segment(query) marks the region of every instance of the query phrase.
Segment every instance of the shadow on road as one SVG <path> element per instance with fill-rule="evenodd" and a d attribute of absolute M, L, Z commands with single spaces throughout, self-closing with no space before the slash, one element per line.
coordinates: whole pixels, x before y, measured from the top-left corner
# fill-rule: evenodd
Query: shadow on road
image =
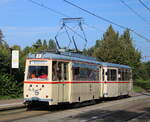
<path fill-rule="evenodd" d="M 92 110 L 88 112 L 76 115 L 77 116 L 72 116 L 65 118 L 60 121 L 59 120 L 56 122 L 68 122 L 73 121 L 73 120 L 78 122 L 82 121 L 87 122 L 128 122 L 126 121 L 131 122 L 146 122 L 150 121 L 150 108 L 144 108 L 144 112 L 134 112 L 122 110 L 114 111 L 102 110 L 98 109 L 96 110 Z"/>

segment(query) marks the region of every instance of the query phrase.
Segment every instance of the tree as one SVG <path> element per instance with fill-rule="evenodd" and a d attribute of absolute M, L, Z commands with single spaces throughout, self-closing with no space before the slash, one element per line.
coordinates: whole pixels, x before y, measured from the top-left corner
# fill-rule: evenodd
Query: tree
<path fill-rule="evenodd" d="M 143 70 L 143 67 L 141 63 L 141 52 L 137 49 L 134 47 L 133 40 L 130 35 L 130 33 L 128 29 L 126 29 L 122 35 L 120 37 L 120 42 L 121 40 L 124 44 L 124 51 L 126 52 L 124 52 L 126 60 L 125 59 L 125 64 L 126 64 L 132 67 L 133 73 L 133 78 L 138 78 L 141 74 L 141 67 Z"/>
<path fill-rule="evenodd" d="M 88 49 L 84 49 L 83 52 L 83 54 L 87 56 L 92 56 L 93 54 L 94 48 L 96 47 L 92 47 Z"/>
<path fill-rule="evenodd" d="M 5 73 L 0 73 L 0 96 L 11 96 L 9 97 L 14 98 L 22 96 L 22 82 L 17 82 L 12 75 Z"/>
<path fill-rule="evenodd" d="M 102 40 L 97 40 L 96 43 L 94 51 L 94 54 L 93 55 L 102 61 L 106 62 L 119 63 L 120 63 L 121 59 L 120 60 L 120 55 L 122 55 L 122 52 L 120 52 L 121 44 L 119 41 L 119 34 L 115 32 L 113 28 L 112 27 L 111 25 L 104 34 Z"/>
<path fill-rule="evenodd" d="M 10 50 L 8 45 L 3 39 L 4 36 L 1 30 L 0 31 L 0 73 L 3 72 L 8 73 L 10 68 Z"/>
<path fill-rule="evenodd" d="M 9 72 L 10 64 L 10 52 L 8 44 L 5 42 L 5 44 L 3 38 L 4 36 L 1 30 L 0 31 L 0 73 L 3 72 L 8 73 Z"/>
<path fill-rule="evenodd" d="M 4 44 L 3 44 L 1 45 L 0 46 L 0 72 L 2 72 L 9 73 L 10 65 L 10 51 L 8 47 Z"/>
<path fill-rule="evenodd" d="M 150 79 L 150 74 L 149 76 L 150 72 L 149 74 L 148 69 L 147 63 L 143 63 L 145 62 L 141 63 L 138 69 L 136 67 L 136 71 L 137 69 L 138 71 L 136 79 L 145 80 L 146 80 Z"/>
<path fill-rule="evenodd" d="M 0 43 L 1 45 L 3 41 L 3 37 L 4 37 L 1 29 L 0 31 Z"/>
<path fill-rule="evenodd" d="M 30 50 L 31 53 L 34 53 L 44 50 L 44 49 L 41 39 L 39 39 L 36 41 L 37 42 L 33 44 Z"/>
<path fill-rule="evenodd" d="M 26 55 L 30 53 L 32 49 L 32 47 L 26 46 L 23 50 L 23 54 Z"/>
<path fill-rule="evenodd" d="M 43 42 L 43 48 L 46 49 L 47 49 L 48 45 L 47 47 L 47 43 L 45 39 Z"/>
<path fill-rule="evenodd" d="M 56 42 L 55 44 L 54 40 L 50 39 L 48 45 L 48 50 L 56 49 L 57 47 L 56 46 Z"/>
<path fill-rule="evenodd" d="M 21 47 L 18 45 L 13 45 L 11 48 L 14 50 L 19 50 L 21 53 Z"/>
<path fill-rule="evenodd" d="M 148 76 L 147 80 L 148 79 L 150 79 L 150 61 L 142 63 L 143 64 Z"/>
<path fill-rule="evenodd" d="M 33 43 L 33 48 L 38 49 L 38 48 L 42 47 L 42 42 L 39 38 L 34 45 Z"/>
<path fill-rule="evenodd" d="M 150 61 L 146 63 L 146 68 L 150 79 Z"/>
<path fill-rule="evenodd" d="M 141 57 L 141 53 L 134 47 L 132 38 L 131 38 L 129 30 L 125 30 L 123 34 L 119 36 L 119 33 L 115 31 L 112 27 L 113 26 L 109 26 L 109 27 L 105 33 L 104 34 L 102 39 L 96 41 L 96 45 L 95 46 L 93 55 L 102 61 L 107 62 L 115 63 L 120 64 L 128 65 L 132 67 L 133 71 L 134 78 L 137 78 L 139 75 L 138 69 L 139 69 L 141 64 L 140 61 Z"/>

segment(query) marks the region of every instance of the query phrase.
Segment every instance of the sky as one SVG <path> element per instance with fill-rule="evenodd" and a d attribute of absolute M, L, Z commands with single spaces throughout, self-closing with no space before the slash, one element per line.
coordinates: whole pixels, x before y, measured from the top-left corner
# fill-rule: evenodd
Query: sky
<path fill-rule="evenodd" d="M 61 18 L 66 17 L 53 12 L 47 9 L 45 9 L 32 3 L 28 0 L 0 0 L 0 28 L 4 34 L 5 38 L 4 38 L 10 46 L 15 45 L 19 45 L 23 48 L 27 46 L 31 46 L 38 39 L 46 40 L 53 39 L 58 32 L 62 24 Z M 112 21 L 116 23 L 132 29 L 150 39 L 150 11 L 143 7 L 138 0 L 123 0 L 147 21 L 147 23 L 142 20 L 133 13 L 125 6 L 118 0 L 68 0 L 96 14 Z M 88 39 L 87 47 L 90 47 L 94 45 L 97 39 L 101 39 L 104 33 L 110 24 L 102 20 L 97 19 L 97 18 L 86 13 L 66 3 L 62 0 L 33 0 L 47 6 L 48 7 L 60 12 L 64 13 L 70 17 L 81 17 L 85 20 L 82 25 L 84 29 L 86 35 L 87 41 Z M 135 47 L 140 51 L 141 51 L 143 56 L 150 56 L 150 42 L 147 41 L 139 37 L 132 33 L 131 32 L 132 39 L 133 37 Z M 58 34 L 58 38 L 60 45 L 67 46 L 69 41 L 65 32 L 65 30 L 60 30 L 62 31 Z M 77 42 L 77 44 L 80 49 L 84 48 L 85 41 L 75 35 L 75 39 Z M 78 33 L 82 35 L 82 33 L 78 27 L 76 23 L 68 25 L 75 29 Z M 113 24 L 113 28 L 121 34 L 122 34 L 124 30 L 114 25 Z M 146 5 L 150 7 L 150 0 L 142 0 Z M 150 58 L 145 58 L 142 60 L 150 60 Z M 72 31 L 68 32 L 73 35 Z"/>

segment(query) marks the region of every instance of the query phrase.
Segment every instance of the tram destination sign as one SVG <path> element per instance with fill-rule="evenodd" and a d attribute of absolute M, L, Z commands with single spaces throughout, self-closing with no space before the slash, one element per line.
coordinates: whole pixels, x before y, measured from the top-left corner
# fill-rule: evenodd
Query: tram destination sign
<path fill-rule="evenodd" d="M 29 62 L 31 63 L 29 64 L 34 65 L 39 65 L 42 64 L 40 65 L 47 64 L 49 63 L 46 61 L 38 61 L 34 60 Z"/>

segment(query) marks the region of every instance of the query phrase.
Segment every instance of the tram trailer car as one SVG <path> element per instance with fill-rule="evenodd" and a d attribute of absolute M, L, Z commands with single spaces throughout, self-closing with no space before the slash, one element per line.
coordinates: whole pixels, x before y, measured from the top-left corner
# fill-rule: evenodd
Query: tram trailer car
<path fill-rule="evenodd" d="M 62 52 L 56 53 L 44 52 L 46 53 L 33 54 L 29 54 L 29 55 L 26 61 L 25 73 L 24 88 L 24 100 L 27 105 L 34 102 L 40 102 L 47 103 L 50 105 L 56 105 L 62 103 L 71 103 L 80 102 L 107 97 L 115 97 L 123 95 L 128 95 L 132 90 L 132 72 L 130 66 L 109 63 L 101 62 L 97 61 L 95 58 L 82 55 L 74 53 L 66 52 Z"/>

